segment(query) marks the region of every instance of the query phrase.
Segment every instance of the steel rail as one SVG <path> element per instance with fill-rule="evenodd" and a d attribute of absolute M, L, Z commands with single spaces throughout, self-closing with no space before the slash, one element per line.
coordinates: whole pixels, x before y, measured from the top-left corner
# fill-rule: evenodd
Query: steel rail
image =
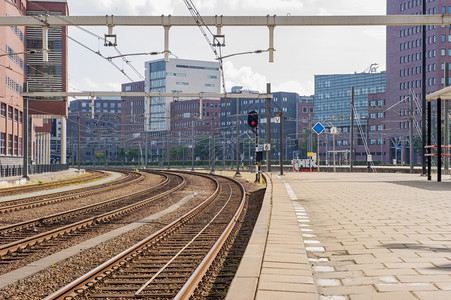
<path fill-rule="evenodd" d="M 23 202 L 23 203 L 14 204 L 2 206 L 0 208 L 0 214 L 18 210 L 37 207 L 41 206 L 80 198 L 90 196 L 94 194 L 110 190 L 114 187 L 116 189 L 121 188 L 122 186 L 145 180 L 141 174 L 134 172 L 117 171 L 127 175 L 117 180 L 103 184 L 100 186 L 91 186 L 74 190 L 54 193 L 35 197 L 32 198 L 40 200 L 25 202 L 27 198 L 16 199 L 3 202 L 0 203 L 2 205 L 10 203 Z M 131 174 L 140 175 L 135 178 L 132 178 Z"/>
<path fill-rule="evenodd" d="M 159 194 L 160 195 L 155 196 L 121 208 L 71 224 L 46 232 L 0 246 L 0 256 L 8 254 L 33 245 L 38 244 L 64 234 L 95 224 L 101 223 L 118 216 L 129 212 L 167 195 L 179 189 L 183 188 L 186 184 L 186 180 L 182 177 L 183 179 L 181 183 L 175 187 Z M 60 218 L 68 213 L 63 213 L 61 214 L 56 214 L 48 217 L 48 219 L 53 218 Z M 169 179 L 151 188 L 153 189 L 164 186 L 168 183 Z M 29 222 L 35 224 L 44 218 L 29 221 Z M 131 195 L 141 194 L 144 192 L 138 192 Z M 33 226 L 28 224 L 24 224 L 28 227 Z M 7 229 L 5 226 L 1 229 Z M 81 211 L 78 208 L 76 211 Z"/>
<path fill-rule="evenodd" d="M 189 299 L 193 294 L 201 281 L 204 277 L 214 261 L 220 252 L 223 248 L 226 242 L 230 236 L 244 209 L 246 201 L 246 195 L 244 187 L 242 184 L 235 180 L 232 180 L 241 188 L 242 194 L 242 198 L 239 206 L 233 217 L 229 223 L 224 231 L 210 250 L 207 255 L 202 261 L 190 277 L 177 294 L 174 299 L 180 300 L 183 299 Z"/>
<path fill-rule="evenodd" d="M 215 191 L 204 201 L 194 208 L 185 214 L 146 238 L 107 261 L 89 272 L 44 298 L 44 300 L 63 299 L 74 297 L 79 294 L 117 269 L 131 260 L 142 252 L 151 247 L 159 241 L 171 234 L 198 214 L 209 204 L 215 199 L 220 192 L 220 185 L 218 181 L 205 174 L 196 173 L 196 175 L 211 179 L 215 183 L 216 187 Z"/>

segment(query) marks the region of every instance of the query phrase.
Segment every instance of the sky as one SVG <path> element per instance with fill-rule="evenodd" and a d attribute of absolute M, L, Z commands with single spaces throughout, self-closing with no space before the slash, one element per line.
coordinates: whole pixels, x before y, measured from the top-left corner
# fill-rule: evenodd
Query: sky
<path fill-rule="evenodd" d="M 268 59 L 268 53 L 240 55 L 224 59 L 225 88 L 229 92 L 233 86 L 238 85 L 248 89 L 266 93 L 266 83 L 271 83 L 272 92 L 282 91 L 295 92 L 301 95 L 314 95 L 314 75 L 327 74 L 344 74 L 366 71 L 373 62 L 379 64 L 379 71 L 385 70 L 385 27 L 381 26 L 360 27 L 275 27 L 275 50 L 274 62 L 270 63 Z M 111 57 L 119 54 L 114 48 L 103 46 L 103 37 L 108 32 L 106 27 L 69 27 L 69 91 L 120 91 L 122 83 L 143 80 L 145 61 L 163 58 L 163 55 L 127 56 L 128 63 L 119 58 L 112 59 L 113 64 L 103 57 Z M 307 15 L 386 15 L 386 0 L 217 0 L 191 0 L 202 16 L 222 15 L 226 16 Z M 183 0 L 68 0 L 70 16 L 141 15 L 157 16 L 164 15 L 182 16 L 190 14 Z M 122 54 L 137 53 L 160 52 L 164 50 L 164 32 L 162 27 L 115 27 L 114 32 L 117 36 L 117 48 Z M 178 58 L 214 61 L 215 56 L 198 27 L 172 27 L 170 31 L 170 52 Z M 252 27 L 223 27 L 226 45 L 222 51 L 223 56 L 229 54 L 268 49 L 268 28 Z"/>

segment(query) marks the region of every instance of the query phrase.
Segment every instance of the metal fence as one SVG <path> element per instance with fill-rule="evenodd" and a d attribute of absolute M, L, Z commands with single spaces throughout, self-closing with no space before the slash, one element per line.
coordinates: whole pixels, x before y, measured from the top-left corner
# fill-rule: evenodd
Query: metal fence
<path fill-rule="evenodd" d="M 69 169 L 69 165 L 67 164 L 47 164 L 43 165 L 30 165 L 29 168 L 28 173 L 29 175 L 34 174 L 39 174 L 44 173 L 55 172 Z M 23 175 L 23 167 L 21 166 L 8 165 L 6 166 L 0 166 L 0 177 L 4 177 L 21 176 Z"/>

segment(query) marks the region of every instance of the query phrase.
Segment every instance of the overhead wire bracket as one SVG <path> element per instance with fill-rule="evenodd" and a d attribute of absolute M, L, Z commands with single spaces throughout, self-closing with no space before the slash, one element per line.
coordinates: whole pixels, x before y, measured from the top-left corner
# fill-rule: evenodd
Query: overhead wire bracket
<path fill-rule="evenodd" d="M 105 34 L 104 37 L 104 46 L 109 47 L 113 47 L 117 46 L 117 35 L 113 33 L 114 25 L 113 20 L 114 16 L 112 15 L 110 16 L 106 15 L 106 22 L 108 29 L 108 34 Z"/>

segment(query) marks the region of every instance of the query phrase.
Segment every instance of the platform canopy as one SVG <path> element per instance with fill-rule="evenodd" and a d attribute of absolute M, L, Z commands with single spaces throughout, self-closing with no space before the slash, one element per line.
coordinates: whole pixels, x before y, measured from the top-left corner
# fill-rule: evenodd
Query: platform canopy
<path fill-rule="evenodd" d="M 443 100 L 450 100 L 451 98 L 451 86 L 449 86 L 428 95 L 427 95 L 426 99 L 429 101 L 434 100 L 438 100 L 436 99 L 440 98 Z"/>

